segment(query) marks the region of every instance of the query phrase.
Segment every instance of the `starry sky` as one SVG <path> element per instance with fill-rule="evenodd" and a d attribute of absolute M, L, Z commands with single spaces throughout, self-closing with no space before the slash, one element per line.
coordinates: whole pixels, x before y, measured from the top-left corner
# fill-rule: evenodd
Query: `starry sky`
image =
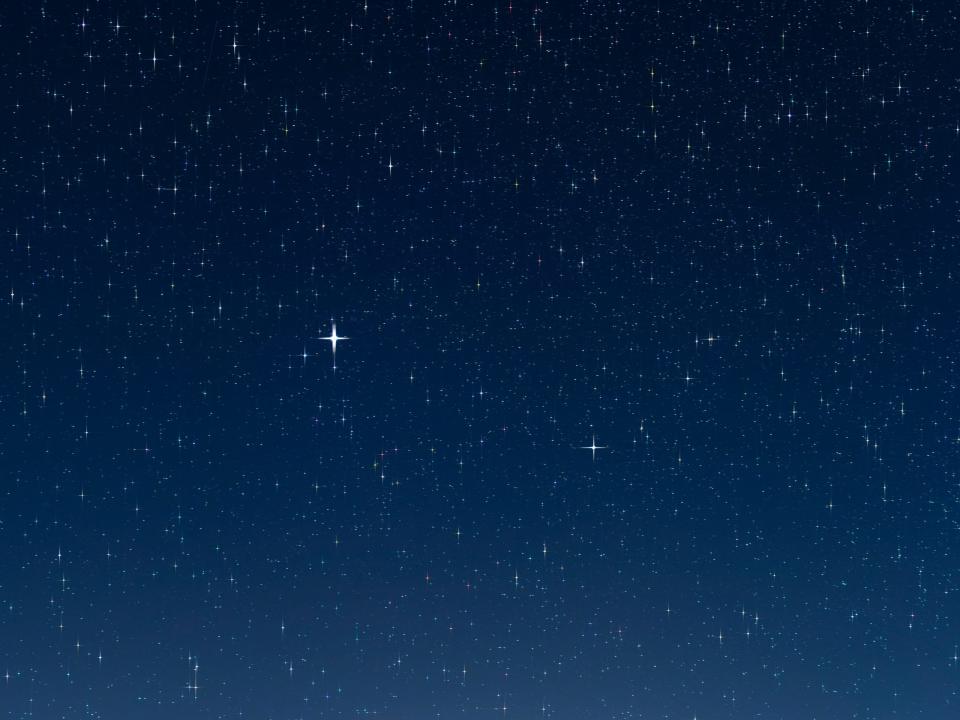
<path fill-rule="evenodd" d="M 960 459 L 957 157 L 960 146 L 959 16 L 952 2 L 550 2 L 534 0 L 285 3 L 199 0 L 173 3 L 12 3 L 0 10 L 0 325 L 3 331 L 0 403 L 0 712 L 4 718 L 61 718 L 710 719 L 955 718 L 960 710 Z"/>

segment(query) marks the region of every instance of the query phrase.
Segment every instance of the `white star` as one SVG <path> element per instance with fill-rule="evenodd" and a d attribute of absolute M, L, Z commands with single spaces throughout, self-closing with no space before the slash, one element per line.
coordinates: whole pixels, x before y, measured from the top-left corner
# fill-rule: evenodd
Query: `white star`
<path fill-rule="evenodd" d="M 595 435 L 594 435 L 590 446 L 581 446 L 581 449 L 587 449 L 591 450 L 592 454 L 592 458 L 595 462 L 596 451 L 600 449 L 606 449 L 606 446 L 597 446 L 595 440 Z"/>
<path fill-rule="evenodd" d="M 332 327 L 330 335 L 325 337 L 321 337 L 320 339 L 331 342 L 331 345 L 333 357 L 333 365 L 336 369 L 336 356 L 337 342 L 343 340 L 350 339 L 344 336 L 338 336 L 335 322 L 332 322 Z"/>

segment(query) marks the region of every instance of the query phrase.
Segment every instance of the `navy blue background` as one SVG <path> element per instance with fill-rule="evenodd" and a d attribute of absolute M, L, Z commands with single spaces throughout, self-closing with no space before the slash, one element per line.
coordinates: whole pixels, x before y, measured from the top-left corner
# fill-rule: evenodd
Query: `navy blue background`
<path fill-rule="evenodd" d="M 154 5 L 45 3 L 1 12 L 0 315 L 4 336 L 0 393 L 0 711 L 8 718 L 951 718 L 957 713 L 958 649 L 957 183 L 958 99 L 956 12 L 948 3 L 426 3 L 189 3 Z M 334 321 L 340 334 L 335 369 L 327 336 Z"/>

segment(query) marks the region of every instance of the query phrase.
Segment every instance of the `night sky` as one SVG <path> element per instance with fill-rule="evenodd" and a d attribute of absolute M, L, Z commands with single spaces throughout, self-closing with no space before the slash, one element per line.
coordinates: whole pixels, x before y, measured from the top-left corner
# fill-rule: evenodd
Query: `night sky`
<path fill-rule="evenodd" d="M 0 9 L 0 358 L 0 712 L 4 718 L 507 719 L 943 719 L 960 717 L 960 266 L 960 33 L 953 2 L 526 2 L 196 2 L 11 2 Z"/>

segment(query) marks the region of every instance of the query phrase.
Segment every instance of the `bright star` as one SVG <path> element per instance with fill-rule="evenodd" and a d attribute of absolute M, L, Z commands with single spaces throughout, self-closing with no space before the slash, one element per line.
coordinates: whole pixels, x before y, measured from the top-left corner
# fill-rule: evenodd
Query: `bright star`
<path fill-rule="evenodd" d="M 581 446 L 581 449 L 590 449 L 592 454 L 592 458 L 595 462 L 596 451 L 600 449 L 606 449 L 606 446 L 597 446 L 595 440 L 595 435 L 594 435 L 590 446 Z"/>
<path fill-rule="evenodd" d="M 325 337 L 321 337 L 320 339 L 331 342 L 331 345 L 333 357 L 333 367 L 336 368 L 336 356 L 337 342 L 343 340 L 350 339 L 344 336 L 338 336 L 335 322 L 332 322 L 332 327 L 330 335 Z"/>

